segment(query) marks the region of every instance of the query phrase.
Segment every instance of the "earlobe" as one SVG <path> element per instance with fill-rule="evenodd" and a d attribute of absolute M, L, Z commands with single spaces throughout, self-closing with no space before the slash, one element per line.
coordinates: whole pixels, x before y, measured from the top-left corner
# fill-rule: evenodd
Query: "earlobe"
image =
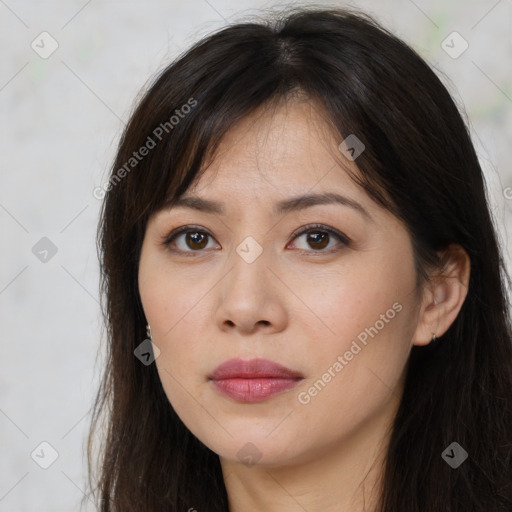
<path fill-rule="evenodd" d="M 444 265 L 441 271 L 432 277 L 431 281 L 426 285 L 424 302 L 420 310 L 417 327 L 412 341 L 414 345 L 425 346 L 442 336 L 449 328 L 455 320 L 466 298 L 469 285 L 470 269 L 470 259 L 465 250 L 459 244 L 452 244 L 441 254 Z"/>

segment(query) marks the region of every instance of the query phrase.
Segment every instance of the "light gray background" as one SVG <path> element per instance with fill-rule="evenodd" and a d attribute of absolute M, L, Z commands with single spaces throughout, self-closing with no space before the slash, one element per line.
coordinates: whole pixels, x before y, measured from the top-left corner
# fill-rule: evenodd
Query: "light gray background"
<path fill-rule="evenodd" d="M 277 4 L 245 0 L 135 1 L 80 0 L 61 2 L 0 0 L 0 120 L 0 231 L 1 235 L 0 298 L 1 332 L 0 383 L 0 512 L 76 512 L 85 487 L 84 441 L 90 419 L 89 412 L 103 362 L 100 347 L 102 332 L 98 301 L 98 267 L 95 244 L 95 232 L 100 203 L 91 192 L 106 180 L 119 135 L 138 91 L 154 73 L 200 37 L 258 9 Z M 421 53 L 440 73 L 459 104 L 464 105 L 487 180 L 490 199 L 510 269 L 512 193 L 511 148 L 512 114 L 512 0 L 444 1 L 399 0 L 385 1 L 372 0 L 351 3 L 369 11 Z M 455 60 L 445 52 L 440 43 L 455 30 L 470 44 L 467 50 Z M 58 252 L 43 263 L 31 250 L 42 237 L 50 238 Z M 56 51 L 44 60 L 32 49 L 31 42 L 48 50 L 50 41 L 39 35 L 45 30 L 59 43 Z M 40 468 L 32 458 L 49 461 L 50 451 L 39 443 L 50 442 L 59 456 L 48 469 Z M 90 501 L 86 510 L 95 510 Z"/>

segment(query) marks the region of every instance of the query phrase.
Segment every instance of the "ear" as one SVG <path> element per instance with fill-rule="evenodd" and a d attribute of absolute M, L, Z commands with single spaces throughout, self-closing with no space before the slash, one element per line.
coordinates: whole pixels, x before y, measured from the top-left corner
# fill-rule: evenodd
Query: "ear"
<path fill-rule="evenodd" d="M 430 344 L 434 333 L 437 339 L 444 334 L 455 320 L 464 302 L 468 291 L 470 272 L 470 258 L 464 249 L 459 244 L 450 244 L 440 255 L 444 264 L 440 273 L 435 274 L 425 286 L 423 298 L 418 317 L 418 323 L 412 341 L 414 345 L 423 346 Z"/>

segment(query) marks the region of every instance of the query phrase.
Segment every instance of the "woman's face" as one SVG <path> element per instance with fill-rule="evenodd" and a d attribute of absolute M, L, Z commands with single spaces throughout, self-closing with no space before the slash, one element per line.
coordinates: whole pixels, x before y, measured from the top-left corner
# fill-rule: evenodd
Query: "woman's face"
<path fill-rule="evenodd" d="M 184 196 L 216 203 L 213 209 L 198 201 L 158 212 L 148 223 L 139 266 L 140 294 L 153 341 L 161 351 L 155 362 L 167 397 L 189 431 L 226 461 L 275 465 L 304 461 L 344 448 L 357 439 L 375 436 L 391 421 L 402 393 L 404 370 L 417 329 L 418 307 L 411 240 L 405 228 L 396 218 L 373 202 L 349 177 L 332 154 L 337 151 L 348 168 L 357 171 L 356 164 L 337 150 L 341 142 L 328 133 L 311 104 L 294 102 L 277 109 L 274 115 L 249 116 L 225 136 L 213 164 Z M 163 243 L 173 231 L 186 226 L 190 229 Z M 227 360 L 232 360 L 225 373 L 215 370 Z M 269 361 L 291 370 L 274 367 Z M 294 200 L 306 194 L 310 199 Z"/>

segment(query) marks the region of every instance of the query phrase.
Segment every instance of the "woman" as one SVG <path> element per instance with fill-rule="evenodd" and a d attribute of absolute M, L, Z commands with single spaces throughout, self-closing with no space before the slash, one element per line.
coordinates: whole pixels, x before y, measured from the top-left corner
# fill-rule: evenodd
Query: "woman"
<path fill-rule="evenodd" d="M 89 459 L 93 463 L 92 440 L 102 414 L 108 425 L 97 486 L 101 511 L 250 511 L 497 512 L 512 510 L 512 337 L 505 289 L 506 275 L 486 197 L 481 169 L 467 130 L 450 95 L 431 69 L 414 51 L 364 14 L 337 10 L 304 9 L 288 12 L 272 22 L 231 25 L 199 42 L 159 75 L 136 107 L 122 138 L 106 191 L 99 236 L 108 337 L 108 360 L 98 397 L 89 442 Z"/>

